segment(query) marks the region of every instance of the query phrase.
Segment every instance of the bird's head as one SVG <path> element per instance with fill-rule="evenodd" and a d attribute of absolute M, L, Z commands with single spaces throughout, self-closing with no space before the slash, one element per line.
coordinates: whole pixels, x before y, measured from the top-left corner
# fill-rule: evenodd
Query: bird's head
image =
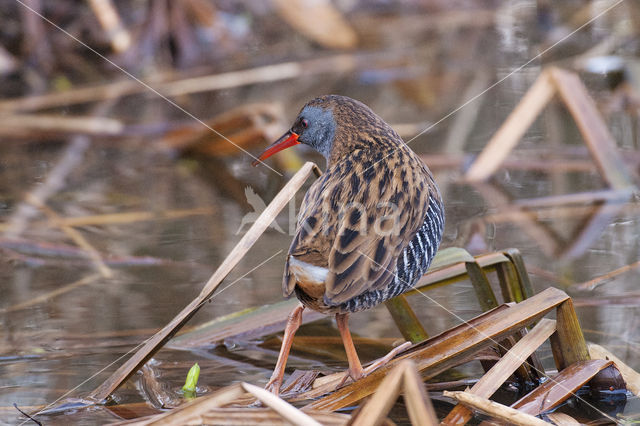
<path fill-rule="evenodd" d="M 331 152 L 336 131 L 336 121 L 334 118 L 333 109 L 326 105 L 319 104 L 317 99 L 306 104 L 299 113 L 292 126 L 286 133 L 273 143 L 257 158 L 261 161 L 282 150 L 298 144 L 304 144 L 310 146 L 320 153 L 328 160 Z M 257 165 L 258 161 L 254 161 L 253 166 Z"/>
<path fill-rule="evenodd" d="M 268 147 L 253 164 L 255 166 L 261 161 L 282 150 L 298 144 L 304 144 L 313 148 L 324 156 L 328 163 L 338 160 L 356 149 L 368 149 L 386 139 L 390 138 L 401 140 L 391 128 L 365 104 L 345 96 L 333 95 L 326 95 L 310 101 L 302 108 L 290 130 Z"/>

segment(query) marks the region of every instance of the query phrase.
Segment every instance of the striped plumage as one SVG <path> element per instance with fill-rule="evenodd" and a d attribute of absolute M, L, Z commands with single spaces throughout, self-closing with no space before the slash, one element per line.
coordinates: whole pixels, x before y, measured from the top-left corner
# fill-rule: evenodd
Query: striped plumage
<path fill-rule="evenodd" d="M 289 251 L 289 256 L 314 265 L 328 268 L 323 298 L 313 297 L 305 292 L 305 284 L 298 281 L 286 262 L 283 287 L 286 297 L 294 292 L 304 305 L 324 313 L 354 312 L 370 308 L 409 289 L 425 272 L 441 240 L 444 222 L 444 212 L 440 195 L 429 170 L 421 160 L 402 140 L 397 133 L 364 104 L 349 98 L 334 96 L 327 96 L 311 101 L 308 105 L 331 109 L 336 123 L 335 137 L 329 157 L 327 170 L 311 187 L 304 198 L 298 218 L 298 227 Z M 395 228 L 386 233 L 384 217 L 388 217 Z"/>
<path fill-rule="evenodd" d="M 389 299 L 399 295 L 411 289 L 426 272 L 435 254 L 442 236 L 444 222 L 443 207 L 440 201 L 430 198 L 427 216 L 421 227 L 397 259 L 393 275 L 393 280 L 384 288 L 377 290 L 369 290 L 345 302 L 339 306 L 339 312 L 356 312 L 371 308 Z M 300 293 L 296 294 L 300 300 Z"/>
<path fill-rule="evenodd" d="M 426 271 L 440 243 L 444 225 L 444 210 L 440 193 L 428 168 L 391 127 L 363 103 L 343 96 L 329 95 L 312 100 L 303 107 L 291 130 L 265 151 L 261 160 L 282 149 L 300 143 L 308 144 L 327 158 L 327 170 L 311 187 L 304 198 L 298 218 L 297 230 L 290 247 L 284 272 L 283 289 L 285 296 L 295 294 L 304 306 L 322 312 L 335 314 L 349 356 L 350 374 L 354 379 L 364 374 L 352 345 L 346 322 L 346 314 L 370 308 L 411 288 Z M 280 359 L 270 384 L 279 387 L 284 369 Z M 281 353 L 289 354 L 284 342 Z M 300 322 L 297 317 L 289 322 Z"/>

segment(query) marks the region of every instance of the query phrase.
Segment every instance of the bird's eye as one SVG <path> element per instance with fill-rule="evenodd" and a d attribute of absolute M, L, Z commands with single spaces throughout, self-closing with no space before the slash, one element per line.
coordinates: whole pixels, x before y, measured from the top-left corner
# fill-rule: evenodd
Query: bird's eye
<path fill-rule="evenodd" d="M 303 119 L 302 118 L 301 123 L 304 128 L 307 128 L 309 124 L 308 120 L 307 119 Z"/>

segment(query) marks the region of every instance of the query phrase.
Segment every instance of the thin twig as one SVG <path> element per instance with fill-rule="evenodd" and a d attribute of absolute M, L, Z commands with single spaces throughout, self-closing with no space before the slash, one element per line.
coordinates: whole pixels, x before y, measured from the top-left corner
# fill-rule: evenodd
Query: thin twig
<path fill-rule="evenodd" d="M 17 405 L 17 403 L 13 403 L 13 405 L 15 408 L 17 410 L 23 415 L 27 417 L 30 420 L 36 423 L 37 425 L 42 426 L 42 423 L 37 420 L 31 416 L 20 409 Z"/>

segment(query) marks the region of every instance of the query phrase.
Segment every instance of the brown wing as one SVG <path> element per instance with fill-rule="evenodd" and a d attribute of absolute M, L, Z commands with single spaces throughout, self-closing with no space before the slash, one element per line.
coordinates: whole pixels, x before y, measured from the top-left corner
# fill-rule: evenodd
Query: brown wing
<path fill-rule="evenodd" d="M 370 163 L 359 161 L 352 163 L 358 166 L 350 170 L 337 166 L 315 183 L 305 197 L 299 218 L 298 231 L 291 245 L 290 254 L 315 265 L 327 267 L 329 271 L 325 285 L 325 303 L 333 305 L 339 304 L 367 291 L 384 288 L 392 280 L 396 262 L 398 257 L 422 224 L 428 207 L 428 197 L 432 184 L 429 172 L 420 159 L 407 149 L 395 153 L 383 161 Z M 296 284 L 285 275 L 285 293 L 290 294 Z"/>

